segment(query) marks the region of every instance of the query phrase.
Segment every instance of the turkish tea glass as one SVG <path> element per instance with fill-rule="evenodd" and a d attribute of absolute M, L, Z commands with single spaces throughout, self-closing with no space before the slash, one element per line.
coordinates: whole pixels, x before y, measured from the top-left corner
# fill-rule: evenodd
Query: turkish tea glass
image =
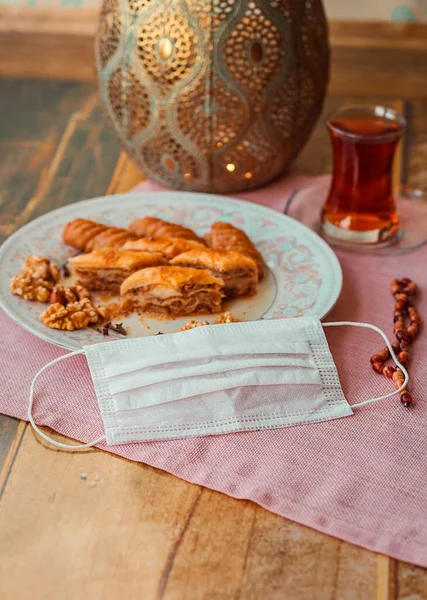
<path fill-rule="evenodd" d="M 323 183 L 314 182 L 294 188 L 287 201 L 284 212 L 317 232 L 334 248 L 353 252 L 389 256 L 410 253 L 427 243 L 427 190 L 412 188 L 400 182 L 401 172 L 399 162 L 395 160 L 397 148 L 406 128 L 406 119 L 393 109 L 381 106 L 355 106 L 341 108 L 327 123 L 333 147 L 333 173 L 329 191 L 323 194 Z"/>
<path fill-rule="evenodd" d="M 356 107 L 341 108 L 327 123 L 333 147 L 333 174 L 330 190 L 321 214 L 321 229 L 324 237 L 354 244 L 382 244 L 386 242 L 392 242 L 398 232 L 399 222 L 393 190 L 393 165 L 397 147 L 403 135 L 406 125 L 405 118 L 393 109 L 381 106 Z"/>

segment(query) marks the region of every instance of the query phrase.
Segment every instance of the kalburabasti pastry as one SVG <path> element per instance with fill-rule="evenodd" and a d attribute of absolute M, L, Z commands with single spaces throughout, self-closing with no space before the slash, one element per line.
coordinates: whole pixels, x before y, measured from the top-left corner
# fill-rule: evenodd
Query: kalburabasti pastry
<path fill-rule="evenodd" d="M 169 260 L 185 252 L 199 248 L 205 248 L 205 246 L 199 242 L 182 238 L 161 238 L 144 237 L 124 243 L 126 244 L 122 247 L 125 249 L 139 250 L 151 252 L 159 252 Z"/>
<path fill-rule="evenodd" d="M 111 248 L 121 248 L 126 242 L 137 238 L 131 233 L 125 229 L 109 226 L 85 219 L 76 219 L 66 224 L 63 233 L 63 241 L 68 244 L 81 251 L 88 253 L 100 248 L 110 247 Z"/>
<path fill-rule="evenodd" d="M 191 229 L 178 224 L 168 222 L 158 218 L 148 216 L 141 219 L 136 220 L 131 223 L 128 230 L 137 237 L 144 237 L 161 238 L 170 237 L 187 239 L 196 241 L 203 244 L 203 240 L 196 235 Z"/>
<path fill-rule="evenodd" d="M 216 222 L 211 227 L 209 232 L 203 237 L 209 247 L 214 249 L 232 251 L 238 252 L 253 259 L 256 263 L 258 271 L 258 280 L 262 279 L 265 274 L 265 267 L 263 257 L 246 234 L 241 230 L 228 223 L 220 222 Z"/>

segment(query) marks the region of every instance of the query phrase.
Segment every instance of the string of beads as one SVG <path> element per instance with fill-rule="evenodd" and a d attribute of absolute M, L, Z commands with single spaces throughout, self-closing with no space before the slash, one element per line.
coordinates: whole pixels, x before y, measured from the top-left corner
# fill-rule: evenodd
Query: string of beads
<path fill-rule="evenodd" d="M 395 306 L 393 318 L 394 327 L 393 329 L 396 340 L 392 342 L 392 347 L 399 361 L 406 366 L 409 360 L 409 350 L 413 341 L 419 333 L 422 323 L 421 319 L 412 303 L 417 292 L 417 286 L 413 281 L 408 278 L 401 279 L 393 279 L 390 286 L 391 292 L 395 299 Z M 392 380 L 396 390 L 404 383 L 404 377 L 402 371 L 398 368 L 385 364 L 391 357 L 388 348 L 384 348 L 372 356 L 370 360 L 374 371 Z M 408 391 L 405 389 L 399 393 L 401 403 L 406 407 L 410 407 L 413 403 L 412 397 Z M 405 324 L 405 319 L 407 322 L 407 327 Z"/>

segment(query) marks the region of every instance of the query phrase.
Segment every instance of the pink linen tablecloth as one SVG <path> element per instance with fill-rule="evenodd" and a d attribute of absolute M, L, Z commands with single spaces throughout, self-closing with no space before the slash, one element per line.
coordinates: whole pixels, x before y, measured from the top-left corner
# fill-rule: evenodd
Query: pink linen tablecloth
<path fill-rule="evenodd" d="M 275 430 L 132 444 L 107 448 L 102 442 L 99 447 L 122 456 L 157 467 L 186 480 L 220 491 L 236 498 L 247 498 L 280 515 L 366 548 L 427 567 L 427 429 L 426 336 L 422 333 L 412 349 L 410 388 L 416 405 L 409 410 L 402 407 L 396 397 L 360 409 L 350 418 Z M 389 281 L 395 277 L 411 277 L 425 289 L 427 285 L 427 245 L 413 254 L 399 257 L 378 257 L 338 253 L 344 275 L 343 292 L 327 320 L 349 320 L 373 322 L 390 334 L 393 300 L 389 292 Z M 73 357 L 41 376 L 37 389 L 34 414 L 37 422 L 82 442 L 88 442 L 102 435 L 103 428 L 86 361 L 83 357 Z M 0 393 L 0 412 L 26 420 L 29 385 L 38 368 L 65 351 L 39 340 L 19 327 L 0 310 L 0 372 L 4 375 Z M 351 404 L 390 391 L 391 382 L 373 373 L 369 363 L 369 356 L 383 345 L 375 333 L 367 330 L 337 328 L 326 332 L 346 396 Z M 291 190 L 307 181 L 288 177 L 267 188 L 237 196 L 282 209 Z M 306 195 L 308 211 L 313 194 L 325 194 L 328 178 L 317 178 L 311 187 L 301 192 Z M 417 301 L 421 315 L 427 315 L 427 296 L 422 290 Z M 139 189 L 161 189 L 153 184 L 144 183 Z"/>

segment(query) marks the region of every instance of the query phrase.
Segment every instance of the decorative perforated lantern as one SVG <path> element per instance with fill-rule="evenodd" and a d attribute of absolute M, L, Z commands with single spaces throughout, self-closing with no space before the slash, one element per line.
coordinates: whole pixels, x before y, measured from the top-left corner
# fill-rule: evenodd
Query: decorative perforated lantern
<path fill-rule="evenodd" d="M 326 23 L 321 0 L 103 0 L 97 43 L 97 60 L 101 97 L 122 145 L 150 178 L 173 188 L 212 192 L 235 192 L 261 185 L 279 175 L 302 147 L 311 131 L 322 107 L 328 77 L 329 57 Z"/>

